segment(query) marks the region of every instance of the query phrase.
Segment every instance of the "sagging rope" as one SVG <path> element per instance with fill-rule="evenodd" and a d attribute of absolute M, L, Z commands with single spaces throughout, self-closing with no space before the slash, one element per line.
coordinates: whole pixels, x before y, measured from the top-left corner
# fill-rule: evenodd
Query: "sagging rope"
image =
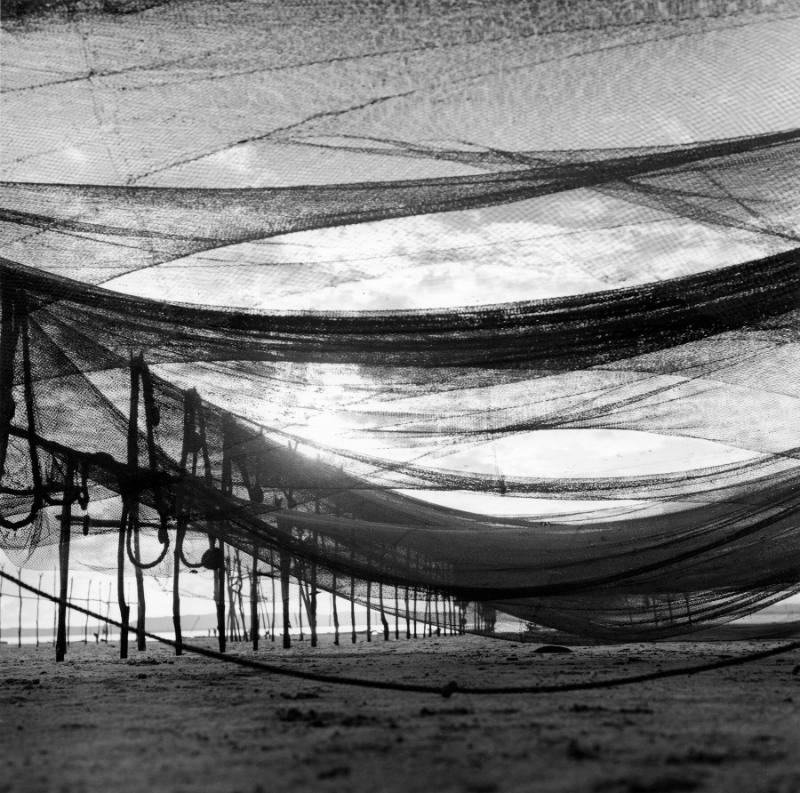
<path fill-rule="evenodd" d="M 453 681 L 441 686 L 415 684 L 331 675 L 292 669 L 252 659 L 226 655 L 200 646 L 182 643 L 183 650 L 205 657 L 223 661 L 242 667 L 314 682 L 386 690 L 440 695 L 447 698 L 456 693 L 475 695 L 534 694 L 561 693 L 602 689 L 642 683 L 673 677 L 685 676 L 749 663 L 800 649 L 800 641 L 794 641 L 768 649 L 698 665 L 658 671 L 625 677 L 618 677 L 574 683 L 501 687 L 462 686 Z M 57 604 L 61 604 L 61 599 L 24 582 L 19 578 L 0 569 L 1 577 L 34 594 Z M 122 630 L 122 623 L 67 601 L 66 606 L 73 610 Z M 145 631 L 145 637 L 174 648 L 177 642 Z M 125 626 L 130 633 L 137 633 L 137 628 Z"/>

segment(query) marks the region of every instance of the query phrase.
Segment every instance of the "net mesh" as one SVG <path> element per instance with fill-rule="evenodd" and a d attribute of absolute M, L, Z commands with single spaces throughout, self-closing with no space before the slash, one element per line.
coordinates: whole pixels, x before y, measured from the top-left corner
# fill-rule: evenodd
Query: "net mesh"
<path fill-rule="evenodd" d="M 454 9 L 435 17 L 448 23 L 426 43 L 416 11 L 393 28 L 394 49 L 371 55 L 351 29 L 325 57 L 308 64 L 251 46 L 238 55 L 222 48 L 140 63 L 126 50 L 86 73 L 75 67 L 45 79 L 22 69 L 4 88 L 8 108 L 28 101 L 24 116 L 36 118 L 39 96 L 93 85 L 95 100 L 116 108 L 115 179 L 30 178 L 26 157 L 47 162 L 47 137 L 17 144 L 10 180 L 0 183 L 0 516 L 0 546 L 15 565 L 50 567 L 66 525 L 85 527 L 84 565 L 112 571 L 121 564 L 166 578 L 222 553 L 230 583 L 254 566 L 273 579 L 297 581 L 309 619 L 315 620 L 317 593 L 328 592 L 402 618 L 492 628 L 498 612 L 587 637 L 636 639 L 681 634 L 748 615 L 799 591 L 798 437 L 798 132 L 790 113 L 769 129 L 655 145 L 533 147 L 510 120 L 465 141 L 465 116 L 441 117 L 431 106 L 466 107 L 478 93 L 494 110 L 496 73 L 473 61 L 476 50 L 503 63 L 506 109 L 518 101 L 514 81 L 545 65 L 644 47 L 645 58 L 668 42 L 698 39 L 710 48 L 769 25 L 796 26 L 791 3 L 700 3 L 692 14 L 661 4 L 544 4 L 531 19 L 495 18 L 478 36 L 473 17 Z M 291 152 L 304 163 L 366 163 L 364 178 L 294 179 L 294 184 L 207 187 L 191 168 L 206 163 L 205 180 L 220 181 L 213 157 L 241 149 Z M 225 83 L 227 103 L 216 93 L 220 123 L 198 125 L 196 136 L 147 136 L 178 90 Z M 284 74 L 288 105 L 264 133 L 262 115 L 229 114 L 239 77 Z M 438 233 L 486 224 L 486 237 L 461 246 L 426 237 L 423 249 L 405 250 L 404 239 L 372 256 L 335 248 L 413 227 L 423 236 L 426 222 Z M 554 285 L 551 295 L 518 297 L 503 268 Z M 289 14 L 290 10 L 237 8 L 218 41 L 237 41 L 248 13 Z M 366 285 L 386 283 L 399 300 L 376 307 L 352 297 Z M 292 97 L 288 87 L 325 67 L 325 90 Z M 85 17 L 124 36 L 129 28 L 88 9 Z M 411 271 L 415 297 L 407 307 L 398 285 Z M 491 224 L 513 222 L 522 228 L 494 240 Z M 643 462 L 642 442 L 666 450 L 660 460 Z M 152 13 L 172 30 L 174 9 L 167 4 Z M 215 278 L 232 288 L 236 300 L 217 299 Z M 440 301 L 441 271 L 446 272 L 453 305 Z M 326 5 L 306 31 L 331 25 Z M 266 304 L 246 305 L 248 289 L 266 294 Z M 374 93 L 381 78 L 393 83 L 385 98 Z M 314 310 L 290 302 L 310 293 Z M 421 66 L 441 65 L 432 84 Z M 476 289 L 465 286 L 477 266 Z"/>

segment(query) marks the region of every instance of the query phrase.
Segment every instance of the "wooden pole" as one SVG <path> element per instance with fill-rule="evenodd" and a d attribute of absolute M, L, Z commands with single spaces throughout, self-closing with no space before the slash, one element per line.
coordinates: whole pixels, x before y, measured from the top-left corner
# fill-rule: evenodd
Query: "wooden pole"
<path fill-rule="evenodd" d="M 110 612 L 112 596 L 112 591 L 113 585 L 111 581 L 109 581 L 109 585 L 107 598 L 106 603 L 106 618 L 110 617 Z M 108 643 L 109 635 L 109 624 L 107 620 L 103 626 L 103 634 L 105 635 L 106 643 Z"/>
<path fill-rule="evenodd" d="M 240 640 L 248 641 L 249 637 L 248 622 L 245 615 L 243 589 L 244 583 L 244 579 L 242 569 L 241 555 L 238 548 L 235 551 L 235 557 L 238 585 L 236 592 L 237 602 L 239 610 L 240 621 Z"/>
<path fill-rule="evenodd" d="M 334 643 L 337 647 L 340 643 L 339 622 L 337 603 L 337 594 L 336 590 L 337 582 L 335 573 L 333 573 L 332 588 L 331 597 L 332 595 L 332 612 L 334 627 Z"/>
<path fill-rule="evenodd" d="M 355 580 L 351 574 L 350 598 L 351 618 L 351 639 L 353 644 L 355 644 L 357 640 L 355 609 Z"/>
<path fill-rule="evenodd" d="M 258 592 L 258 547 L 254 546 L 252 554 L 250 584 L 250 601 L 251 617 L 250 634 L 254 652 L 258 650 L 260 626 L 259 624 L 258 605 L 259 601 Z"/>
<path fill-rule="evenodd" d="M 125 549 L 128 514 L 127 505 L 124 504 L 120 525 L 120 529 L 118 537 L 117 574 L 117 596 L 120 613 L 121 628 L 120 633 L 120 659 L 126 659 L 128 655 L 128 632 L 130 608 L 126 601 L 124 583 Z"/>
<path fill-rule="evenodd" d="M 379 582 L 379 597 L 380 617 L 382 622 L 384 639 L 385 641 L 389 640 L 390 631 L 389 624 L 386 618 L 384 608 L 383 589 L 383 585 Z"/>
<path fill-rule="evenodd" d="M 271 584 L 271 624 L 270 637 L 273 644 L 275 640 L 276 616 L 276 597 L 275 576 L 276 570 L 274 564 L 272 552 L 271 553 L 271 563 L 272 567 Z"/>
<path fill-rule="evenodd" d="M 367 584 L 366 607 L 366 619 L 367 641 L 371 643 L 371 582 L 368 581 Z"/>
<path fill-rule="evenodd" d="M 215 598 L 217 614 L 217 622 L 218 644 L 220 652 L 225 652 L 226 646 L 225 603 L 225 584 L 226 576 L 224 543 L 220 538 L 219 543 L 219 552 L 220 567 L 214 572 L 215 590 Z"/>
<path fill-rule="evenodd" d="M 40 643 L 39 626 L 40 604 L 40 595 L 37 591 L 36 602 L 35 633 L 36 646 L 39 647 Z M 38 583 L 38 590 L 42 592 L 42 585 L 43 573 L 40 573 Z"/>
<path fill-rule="evenodd" d="M 23 595 L 21 583 L 18 586 L 18 647 L 21 647 L 22 641 L 22 621 L 23 599 Z M 18 568 L 17 575 L 18 580 L 21 582 L 21 568 Z"/>
<path fill-rule="evenodd" d="M 66 640 L 68 646 L 71 641 L 71 610 L 68 609 L 66 613 Z M 68 602 L 72 604 L 73 600 L 74 578 L 70 576 L 69 583 L 69 591 Z"/>
<path fill-rule="evenodd" d="M 87 610 L 91 610 L 91 585 L 92 583 L 90 579 L 87 587 L 87 591 L 86 604 Z M 84 636 L 83 643 L 86 644 L 88 643 L 88 631 L 89 617 L 88 613 L 85 617 Z"/>
<path fill-rule="evenodd" d="M 59 585 L 58 580 L 58 574 L 55 568 L 53 570 L 53 594 L 56 600 L 53 610 L 53 618 L 52 641 L 54 648 L 57 644 L 57 625 L 59 608 L 58 607 L 58 589 Z"/>
<path fill-rule="evenodd" d="M 283 646 L 286 650 L 291 647 L 290 626 L 289 614 L 290 606 L 289 578 L 290 566 L 290 559 L 288 554 L 282 550 L 280 552 L 280 570 L 281 582 L 283 633 Z"/>
<path fill-rule="evenodd" d="M 65 474 L 63 500 L 61 512 L 61 524 L 59 550 L 60 574 L 60 587 L 58 609 L 58 618 L 56 640 L 56 662 L 64 661 L 67 647 L 66 622 L 67 600 L 68 595 L 69 553 L 71 534 L 71 521 L 72 491 L 74 472 L 74 463 L 68 458 Z"/>
<path fill-rule="evenodd" d="M 297 614 L 298 618 L 299 636 L 300 641 L 304 641 L 304 628 L 303 613 L 304 609 L 303 598 L 303 591 L 304 583 L 300 576 L 300 565 L 297 561 L 296 567 L 298 594 L 298 610 Z"/>
<path fill-rule="evenodd" d="M 134 567 L 137 595 L 137 650 L 142 651 L 146 650 L 146 608 L 143 571 L 139 565 L 135 563 Z M 134 558 L 138 563 L 141 559 L 140 552 L 140 541 L 138 519 L 138 505 L 136 505 L 132 513 L 133 525 L 133 542 Z"/>
<path fill-rule="evenodd" d="M 317 567 L 316 562 L 311 562 L 310 583 L 309 610 L 309 618 L 311 638 L 311 647 L 318 647 L 317 620 Z M 313 537 L 315 548 L 318 540 L 316 532 Z"/>
<path fill-rule="evenodd" d="M 173 553 L 173 581 L 172 604 L 172 614 L 175 639 L 175 653 L 177 657 L 183 655 L 182 640 L 181 607 L 179 586 L 180 576 L 180 567 L 183 542 L 185 534 L 185 525 L 183 517 L 179 517 L 176 529 L 175 547 Z"/>
<path fill-rule="evenodd" d="M 225 583 L 227 588 L 228 604 L 228 637 L 230 641 L 239 641 L 239 629 L 238 620 L 236 612 L 236 600 L 232 582 L 232 576 L 234 569 L 234 561 L 228 551 L 225 568 L 227 572 L 225 579 Z"/>
<path fill-rule="evenodd" d="M 399 590 L 398 585 L 395 585 L 394 590 L 395 618 L 394 625 L 395 639 L 399 641 Z"/>
<path fill-rule="evenodd" d="M 404 603 L 405 611 L 406 633 L 406 638 L 411 639 L 410 607 L 409 600 L 409 589 L 407 585 L 404 589 Z"/>

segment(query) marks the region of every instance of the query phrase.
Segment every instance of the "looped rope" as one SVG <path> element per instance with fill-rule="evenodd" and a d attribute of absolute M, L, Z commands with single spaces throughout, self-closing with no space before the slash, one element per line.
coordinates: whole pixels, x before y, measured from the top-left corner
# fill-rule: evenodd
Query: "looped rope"
<path fill-rule="evenodd" d="M 189 562 L 186 557 L 184 551 L 184 541 L 188 523 L 187 516 L 183 515 L 178 518 L 176 534 L 176 548 L 180 561 L 187 567 L 191 569 L 199 569 L 205 566 L 202 560 L 196 563 Z"/>
<path fill-rule="evenodd" d="M 127 522 L 126 533 L 126 547 L 128 559 L 137 569 L 144 570 L 151 569 L 162 563 L 169 549 L 170 545 L 168 536 L 163 546 L 161 552 L 155 560 L 149 563 L 144 563 L 139 559 L 132 546 L 132 541 L 135 531 L 138 531 L 138 519 L 133 511 L 130 511 L 126 508 L 123 512 L 122 521 Z"/>

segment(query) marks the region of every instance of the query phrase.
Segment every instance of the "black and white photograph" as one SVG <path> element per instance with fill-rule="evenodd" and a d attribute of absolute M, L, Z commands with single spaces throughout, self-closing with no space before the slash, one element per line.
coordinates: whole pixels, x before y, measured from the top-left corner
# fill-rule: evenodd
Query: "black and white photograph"
<path fill-rule="evenodd" d="M 0 37 L 0 793 L 797 793 L 800 789 L 800 0 L 1 0 Z"/>

